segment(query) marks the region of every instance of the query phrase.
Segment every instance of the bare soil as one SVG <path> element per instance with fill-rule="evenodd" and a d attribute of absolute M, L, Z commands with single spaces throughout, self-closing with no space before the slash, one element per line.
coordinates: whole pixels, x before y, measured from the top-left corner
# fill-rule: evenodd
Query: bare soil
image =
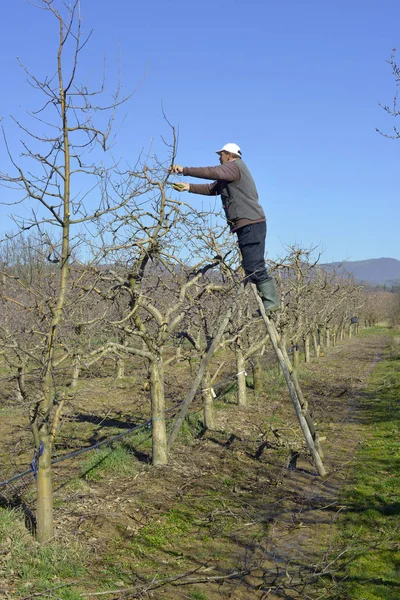
<path fill-rule="evenodd" d="M 88 575 L 71 584 L 84 595 L 111 589 L 116 591 L 100 597 L 112 599 L 130 597 L 178 600 L 183 598 L 244 600 L 318 598 L 322 593 L 320 573 L 334 569 L 334 565 L 328 566 L 338 553 L 335 524 L 340 513 L 340 487 L 351 478 L 352 460 L 364 436 L 360 402 L 367 377 L 387 343 L 384 337 L 371 335 L 345 341 L 327 351 L 326 356 L 301 367 L 300 382 L 323 439 L 324 461 L 329 473 L 325 479 L 319 478 L 308 456 L 284 382 L 278 378 L 257 398 L 249 388 L 249 406 L 238 409 L 231 394 L 217 398 L 217 426 L 214 432 L 206 431 L 189 440 L 182 437 L 172 450 L 168 466 L 154 468 L 149 464 L 150 448 L 129 446 L 129 435 L 123 441 L 136 456 L 135 475 L 128 477 L 110 473 L 96 481 L 84 478 L 82 465 L 86 455 L 57 464 L 54 468 L 56 537 L 64 543 L 79 543 Z M 149 394 L 143 389 L 144 371 L 136 372 L 119 382 L 111 378 L 97 377 L 83 380 L 65 412 L 57 446 L 58 455 L 103 439 L 147 420 L 150 410 Z M 3 404 L 0 417 L 2 436 L 0 443 L 1 473 L 6 477 L 29 466 L 32 442 L 24 409 L 13 404 L 11 390 L 3 390 Z M 166 377 L 169 406 L 175 406 L 183 397 L 190 377 L 186 367 L 172 366 Z M 23 498 L 27 508 L 34 506 L 32 477 L 0 489 L 3 498 L 11 502 L 13 497 Z M 291 461 L 294 452 L 300 452 L 294 469 Z M 9 582 L 9 589 L 19 584 L 16 578 Z M 222 378 L 230 374 L 228 364 Z"/>

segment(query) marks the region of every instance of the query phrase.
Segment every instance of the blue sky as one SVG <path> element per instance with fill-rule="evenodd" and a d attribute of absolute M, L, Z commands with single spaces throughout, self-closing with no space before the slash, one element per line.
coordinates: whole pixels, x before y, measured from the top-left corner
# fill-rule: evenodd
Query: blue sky
<path fill-rule="evenodd" d="M 377 104 L 390 104 L 397 88 L 388 63 L 392 48 L 400 44 L 400 3 L 396 0 L 382 2 L 354 0 L 204 1 L 200 3 L 166 0 L 140 3 L 129 0 L 80 0 L 84 31 L 94 30 L 79 69 L 78 79 L 98 83 L 105 54 L 107 58 L 107 81 L 112 91 L 121 57 L 121 79 L 126 92 L 136 88 L 145 73 L 144 80 L 122 112 L 126 115 L 115 151 L 132 164 L 140 150 L 167 133 L 161 111 L 162 104 L 170 121 L 179 128 L 178 164 L 193 166 L 217 164 L 216 150 L 229 140 L 238 143 L 255 179 L 268 220 L 267 256 L 273 259 L 283 254 L 285 245 L 296 243 L 306 247 L 320 244 L 324 262 L 389 257 L 400 259 L 399 229 L 400 217 L 399 186 L 400 141 L 387 140 L 374 131 L 377 127 L 389 133 L 396 123 Z M 39 102 L 17 62 L 17 56 L 34 72 L 40 75 L 54 72 L 57 32 L 53 18 L 23 0 L 3 3 L 0 25 L 0 67 L 3 84 L 0 99 L 0 116 L 9 135 L 17 137 L 8 115 L 21 115 L 21 107 L 33 108 Z M 199 196 L 185 196 L 197 209 L 209 201 Z M 0 206 L 3 230 L 10 228 L 5 207 Z M 8 169 L 3 147 L 0 151 L 1 170 Z"/>

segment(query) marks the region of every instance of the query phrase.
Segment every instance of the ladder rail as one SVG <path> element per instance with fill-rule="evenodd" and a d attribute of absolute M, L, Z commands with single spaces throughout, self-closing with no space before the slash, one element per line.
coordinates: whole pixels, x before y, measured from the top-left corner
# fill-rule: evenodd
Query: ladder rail
<path fill-rule="evenodd" d="M 292 402 L 301 428 L 311 455 L 313 459 L 319 475 L 324 478 L 327 473 L 318 450 L 319 442 L 314 425 L 308 410 L 308 406 L 304 399 L 300 386 L 286 351 L 282 346 L 280 337 L 277 331 L 274 323 L 267 315 L 255 284 L 251 284 L 259 308 L 273 347 L 276 354 L 287 384 Z"/>

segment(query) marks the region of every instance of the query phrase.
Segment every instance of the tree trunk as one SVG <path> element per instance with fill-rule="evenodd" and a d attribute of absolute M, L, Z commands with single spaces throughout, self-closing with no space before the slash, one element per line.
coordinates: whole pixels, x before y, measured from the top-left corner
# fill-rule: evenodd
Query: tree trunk
<path fill-rule="evenodd" d="M 53 536 L 53 500 L 52 483 L 51 460 L 51 442 L 47 424 L 43 424 L 39 436 L 40 443 L 38 453 L 39 451 L 37 479 L 37 538 L 40 544 L 49 541 Z"/>
<path fill-rule="evenodd" d="M 330 336 L 330 328 L 326 328 L 326 347 L 327 349 L 330 348 L 331 343 L 329 342 L 331 341 Z"/>
<path fill-rule="evenodd" d="M 150 383 L 151 399 L 152 421 L 152 465 L 162 465 L 167 464 L 167 443 L 165 417 L 164 375 L 163 362 L 162 356 L 158 356 L 150 362 Z"/>
<path fill-rule="evenodd" d="M 252 372 L 253 372 L 253 388 L 256 395 L 260 394 L 263 390 L 263 372 L 262 365 L 260 357 L 256 357 L 254 360 Z"/>
<path fill-rule="evenodd" d="M 324 348 L 325 343 L 324 338 L 324 330 L 321 326 L 318 330 L 318 341 L 320 348 L 320 353 Z"/>
<path fill-rule="evenodd" d="M 125 374 L 125 359 L 121 357 L 118 357 L 117 362 L 117 372 L 116 377 L 117 379 L 121 379 L 124 378 Z"/>
<path fill-rule="evenodd" d="M 203 405 L 204 423 L 205 427 L 209 430 L 215 430 L 215 421 L 214 400 L 213 391 L 211 385 L 211 378 L 209 372 L 207 370 L 202 381 L 203 389 L 202 388 Z"/>
<path fill-rule="evenodd" d="M 335 347 L 337 343 L 337 332 L 335 328 L 332 332 L 332 345 Z"/>
<path fill-rule="evenodd" d="M 53 536 L 54 529 L 53 516 L 52 466 L 51 468 L 52 444 L 52 440 L 49 429 L 48 416 L 52 407 L 54 393 L 52 373 L 49 366 L 42 382 L 42 390 L 41 395 L 33 412 L 33 418 L 31 421 L 32 429 L 35 442 L 35 456 L 32 464 L 36 465 L 34 472 L 36 476 L 37 498 L 36 532 L 39 543 L 43 543 L 49 541 Z M 50 366 L 52 363 L 50 353 Z"/>
<path fill-rule="evenodd" d="M 75 361 L 74 361 L 72 378 L 71 383 L 71 388 L 75 388 L 77 385 L 80 373 L 81 363 L 81 358 L 79 355 L 75 357 Z"/>
<path fill-rule="evenodd" d="M 321 349 L 318 338 L 318 334 L 315 332 L 314 331 L 312 335 L 314 350 L 316 358 L 319 358 L 320 356 L 320 349 Z"/>
<path fill-rule="evenodd" d="M 175 420 L 171 431 L 169 435 L 168 444 L 168 449 L 170 449 L 178 434 L 191 403 L 195 395 L 199 385 L 202 380 L 213 355 L 219 344 L 234 310 L 235 304 L 235 300 L 230 308 L 229 307 L 225 315 L 220 322 L 217 332 L 211 344 L 202 359 L 196 376 L 189 392 L 182 404 L 181 409 Z"/>
<path fill-rule="evenodd" d="M 298 369 L 299 365 L 299 348 L 297 344 L 298 343 L 294 343 L 292 347 L 293 349 L 293 367 L 296 369 Z"/>
<path fill-rule="evenodd" d="M 237 381 L 237 402 L 239 406 L 247 406 L 247 395 L 246 382 L 245 363 L 242 349 L 237 345 L 235 351 L 236 355 Z"/>
<path fill-rule="evenodd" d="M 305 358 L 305 362 L 308 363 L 310 362 L 310 340 L 309 335 L 306 335 L 304 338 L 304 348 Z"/>

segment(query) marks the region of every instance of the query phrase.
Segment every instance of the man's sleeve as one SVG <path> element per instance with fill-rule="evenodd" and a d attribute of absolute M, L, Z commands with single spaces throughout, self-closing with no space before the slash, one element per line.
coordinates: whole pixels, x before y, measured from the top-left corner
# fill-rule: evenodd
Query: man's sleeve
<path fill-rule="evenodd" d="M 190 193 L 206 195 L 211 196 L 219 195 L 221 192 L 221 187 L 220 182 L 216 181 L 209 184 L 192 184 L 191 182 L 189 191 Z"/>
<path fill-rule="evenodd" d="M 228 182 L 236 181 L 240 179 L 240 170 L 235 161 L 231 161 L 222 165 L 207 167 L 183 167 L 183 175 L 188 176 L 205 179 L 218 180 L 222 180 Z"/>

